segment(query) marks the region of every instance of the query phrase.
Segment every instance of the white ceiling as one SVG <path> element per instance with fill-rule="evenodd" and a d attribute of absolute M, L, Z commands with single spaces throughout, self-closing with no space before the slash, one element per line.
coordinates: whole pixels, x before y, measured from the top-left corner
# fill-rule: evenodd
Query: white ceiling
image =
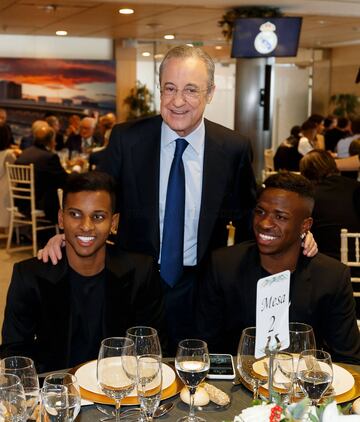
<path fill-rule="evenodd" d="M 0 0 L 0 34 L 45 35 L 54 35 L 55 31 L 60 29 L 68 31 L 69 36 L 121 38 L 138 40 L 142 49 L 149 48 L 145 43 L 156 42 L 158 52 L 175 42 L 200 42 L 212 50 L 215 45 L 222 45 L 223 51 L 212 51 L 213 56 L 228 55 L 228 45 L 224 40 L 218 22 L 228 9 L 235 6 L 250 5 L 260 5 L 267 2 L 254 0 L 241 1 L 223 0 L 129 0 L 125 3 L 112 0 Z M 298 1 L 294 0 L 273 0 L 270 5 L 279 7 L 287 15 L 296 15 L 304 17 L 300 42 L 300 46 L 306 48 L 319 48 L 360 43 L 360 0 L 339 0 L 335 1 L 317 0 Z M 118 9 L 125 6 L 135 8 L 134 15 L 119 15 Z M 176 34 L 176 41 L 164 43 L 163 36 L 168 33 Z"/>

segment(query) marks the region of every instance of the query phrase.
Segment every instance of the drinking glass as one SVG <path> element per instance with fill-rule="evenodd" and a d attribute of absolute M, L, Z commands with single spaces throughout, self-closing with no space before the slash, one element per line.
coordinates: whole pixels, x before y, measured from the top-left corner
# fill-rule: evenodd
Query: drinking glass
<path fill-rule="evenodd" d="M 63 385 L 59 385 L 47 384 L 42 387 L 40 395 L 41 399 L 41 408 L 40 413 L 42 422 L 69 422 L 69 412 L 68 391 L 67 387 Z"/>
<path fill-rule="evenodd" d="M 69 421 L 72 422 L 76 418 L 80 411 L 81 405 L 81 400 L 80 389 L 75 375 L 68 373 L 53 373 L 45 377 L 44 386 L 49 385 L 63 385 L 67 387 L 68 397 L 69 417 Z"/>
<path fill-rule="evenodd" d="M 137 390 L 141 409 L 146 421 L 152 421 L 154 413 L 158 407 L 161 399 L 162 383 L 162 369 L 161 356 L 150 354 L 138 356 L 137 365 Z"/>
<path fill-rule="evenodd" d="M 19 356 L 13 356 L 2 359 L 0 364 L 2 372 L 13 374 L 18 376 L 24 389 L 26 399 L 27 413 L 27 417 L 30 418 L 34 411 L 39 401 L 39 382 L 35 366 L 33 360 L 27 357 Z"/>
<path fill-rule="evenodd" d="M 143 326 L 135 326 L 127 329 L 126 333 L 126 337 L 130 338 L 134 342 L 135 348 L 135 352 L 137 356 L 148 354 L 159 355 L 157 356 L 162 357 L 161 345 L 159 340 L 157 330 L 151 327 Z"/>
<path fill-rule="evenodd" d="M 253 392 L 253 398 L 258 400 L 259 387 L 267 382 L 267 377 L 261 375 L 254 370 L 254 364 L 258 361 L 264 360 L 261 358 L 259 359 L 255 358 L 256 327 L 248 327 L 242 331 L 242 333 L 239 344 L 238 348 L 237 359 L 237 367 L 240 375 L 246 383 L 252 386 Z M 267 371 L 265 367 L 266 373 Z"/>
<path fill-rule="evenodd" d="M 310 325 L 303 323 L 293 322 L 289 322 L 289 336 L 290 342 L 289 346 L 285 351 L 292 354 L 299 355 L 302 351 L 310 349 L 316 349 L 316 343 L 313 329 Z"/>
<path fill-rule="evenodd" d="M 293 391 L 294 381 L 296 374 L 294 367 L 294 362 L 293 355 L 289 353 L 283 352 L 278 352 L 274 358 L 274 386 L 286 391 L 286 393 L 282 395 L 282 401 L 287 404 L 292 402 L 293 398 Z"/>
<path fill-rule="evenodd" d="M 333 379 L 333 371 L 331 357 L 326 351 L 313 349 L 303 351 L 300 355 L 297 370 L 297 379 L 300 386 L 304 393 L 311 399 L 312 405 L 317 405 L 323 395 L 330 386 Z"/>
<path fill-rule="evenodd" d="M 17 422 L 26 420 L 27 416 L 27 411 L 25 393 L 19 377 L 17 375 L 1 372 L 0 375 L 0 419 L 4 421 Z"/>
<path fill-rule="evenodd" d="M 124 337 L 113 337 L 102 340 L 97 362 L 97 379 L 100 387 L 107 396 L 115 400 L 115 418 L 117 422 L 120 420 L 120 413 L 121 399 L 128 395 L 134 388 L 136 384 L 137 372 L 137 363 L 134 343 L 131 339 Z"/>
<path fill-rule="evenodd" d="M 186 339 L 179 342 L 177 349 L 175 361 L 175 366 L 177 374 L 189 390 L 190 396 L 190 408 L 188 416 L 178 419 L 178 421 L 197 422 L 202 422 L 205 420 L 195 416 L 194 409 L 194 397 L 197 387 L 205 378 L 208 372 L 210 365 L 210 361 L 207 344 L 204 341 L 196 339 Z"/>

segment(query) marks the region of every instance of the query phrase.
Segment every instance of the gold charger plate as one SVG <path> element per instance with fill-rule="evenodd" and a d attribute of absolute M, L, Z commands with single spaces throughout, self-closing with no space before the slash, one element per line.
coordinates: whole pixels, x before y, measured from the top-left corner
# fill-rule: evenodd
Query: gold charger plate
<path fill-rule="evenodd" d="M 353 387 L 348 391 L 340 395 L 334 397 L 337 403 L 340 404 L 355 400 L 356 398 L 360 397 L 360 374 L 350 366 L 346 364 L 341 363 L 337 363 L 337 365 L 342 367 L 352 374 L 354 378 L 355 382 Z M 268 397 L 268 389 L 263 387 L 259 387 L 259 394 L 265 397 Z M 240 378 L 244 386 L 252 392 L 252 386 L 250 385 L 239 375 Z M 275 391 L 281 392 L 280 389 L 275 388 Z"/>
<path fill-rule="evenodd" d="M 80 386 L 80 390 L 81 398 L 87 400 L 97 403 L 102 404 L 115 405 L 115 401 L 108 397 L 104 395 L 95 393 L 85 389 Z M 179 393 L 183 387 L 183 384 L 174 370 L 175 374 L 175 381 L 168 387 L 162 391 L 161 401 L 162 400 L 173 397 Z M 121 405 L 139 405 L 138 396 L 132 396 L 130 397 L 126 397 L 121 400 Z M 70 372 L 74 374 L 78 368 L 79 368 L 86 363 L 74 367 Z"/>

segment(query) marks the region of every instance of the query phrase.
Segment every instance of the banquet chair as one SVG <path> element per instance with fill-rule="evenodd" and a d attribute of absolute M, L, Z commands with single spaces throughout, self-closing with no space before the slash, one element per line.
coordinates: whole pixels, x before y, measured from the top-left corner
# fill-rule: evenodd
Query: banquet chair
<path fill-rule="evenodd" d="M 360 292 L 356 287 L 357 283 L 360 283 L 360 233 L 354 233 L 350 232 L 346 229 L 341 229 L 340 238 L 341 236 L 341 243 L 340 250 L 341 262 L 348 266 L 352 272 L 351 279 L 353 286 L 353 294 L 355 298 L 360 298 Z M 357 323 L 360 331 L 360 321 L 358 318 Z"/>
<path fill-rule="evenodd" d="M 10 196 L 10 220 L 6 251 L 12 252 L 29 249 L 33 249 L 33 255 L 36 256 L 37 252 L 37 233 L 42 230 L 55 229 L 59 234 L 59 227 L 46 219 L 44 211 L 36 209 L 35 202 L 34 168 L 33 164 L 27 165 L 19 165 L 6 163 L 6 166 Z M 32 245 L 28 246 L 23 246 L 11 247 L 14 230 L 25 226 L 31 226 L 32 232 Z M 21 201 L 29 207 L 29 216 L 21 212 L 16 204 L 17 199 Z M 19 236 L 17 230 L 17 244 L 19 244 Z"/>

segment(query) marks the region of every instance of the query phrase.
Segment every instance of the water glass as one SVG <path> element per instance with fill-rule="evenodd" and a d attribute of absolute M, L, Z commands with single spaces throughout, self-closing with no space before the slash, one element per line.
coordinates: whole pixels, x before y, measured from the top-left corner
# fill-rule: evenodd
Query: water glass
<path fill-rule="evenodd" d="M 317 405 L 327 389 L 331 386 L 333 378 L 333 373 L 332 362 L 330 354 L 325 351 L 313 349 L 303 351 L 300 355 L 297 370 L 297 379 L 300 386 L 304 393 L 311 399 L 312 405 Z"/>
<path fill-rule="evenodd" d="M 259 359 L 255 358 L 256 329 L 256 327 L 248 327 L 242 331 L 242 334 L 239 343 L 237 355 L 237 367 L 240 375 L 245 382 L 252 386 L 253 392 L 253 398 L 258 400 L 259 387 L 267 382 L 267 377 L 263 376 L 259 373 L 255 371 L 254 366 L 257 362 L 263 360 L 263 358 Z"/>
<path fill-rule="evenodd" d="M 204 341 L 195 339 L 186 339 L 179 342 L 176 354 L 175 363 L 176 372 L 185 385 L 189 389 L 190 397 L 190 408 L 188 416 L 178 419 L 178 422 L 203 422 L 205 419 L 195 416 L 194 410 L 194 397 L 197 387 L 205 378 L 208 372 L 210 365 L 210 361 L 207 344 Z"/>
<path fill-rule="evenodd" d="M 293 393 L 294 381 L 296 374 L 294 367 L 294 362 L 293 355 L 289 353 L 284 352 L 280 352 L 275 355 L 274 360 L 274 387 L 281 388 L 282 392 L 281 396 L 284 403 L 287 404 L 291 403 L 293 399 Z"/>
<path fill-rule="evenodd" d="M 40 395 L 41 399 L 41 407 L 40 412 L 41 418 L 41 422 L 69 422 L 69 412 L 68 391 L 67 387 L 63 385 L 57 385 L 47 384 L 42 387 Z"/>
<path fill-rule="evenodd" d="M 39 401 L 39 382 L 37 372 L 33 360 L 27 357 L 19 356 L 13 356 L 11 357 L 7 357 L 1 360 L 0 365 L 1 369 L 4 373 L 8 373 L 16 375 L 19 377 L 25 393 L 27 409 L 27 417 L 30 418 L 34 411 Z"/>
<path fill-rule="evenodd" d="M 69 417 L 69 421 L 72 422 L 76 418 L 80 411 L 81 405 L 81 400 L 80 389 L 75 375 L 68 373 L 53 373 L 45 377 L 44 386 L 49 385 L 63 385 L 67 387 L 68 393 Z"/>
<path fill-rule="evenodd" d="M 158 355 L 161 359 L 162 355 L 161 347 L 158 335 L 157 330 L 151 327 L 143 326 L 135 326 L 127 329 L 125 336 L 133 340 L 135 347 L 135 352 L 137 356 L 148 354 Z"/>
<path fill-rule="evenodd" d="M 25 394 L 24 390 L 19 377 L 15 375 L 2 372 L 0 374 L 0 419 L 6 421 L 13 422 L 17 422 L 24 421 L 27 417 L 27 410 Z"/>
<path fill-rule="evenodd" d="M 130 394 L 136 385 L 137 373 L 137 362 L 135 354 L 135 348 L 134 343 L 131 339 L 124 337 L 113 337 L 102 340 L 97 362 L 97 377 L 98 383 L 105 395 L 115 400 L 115 418 L 117 422 L 120 420 L 120 413 L 121 399 Z"/>
<path fill-rule="evenodd" d="M 158 407 L 160 403 L 162 388 L 162 369 L 161 356 L 150 354 L 139 356 L 137 360 L 137 390 L 141 409 L 146 421 L 152 421 L 154 413 Z"/>

